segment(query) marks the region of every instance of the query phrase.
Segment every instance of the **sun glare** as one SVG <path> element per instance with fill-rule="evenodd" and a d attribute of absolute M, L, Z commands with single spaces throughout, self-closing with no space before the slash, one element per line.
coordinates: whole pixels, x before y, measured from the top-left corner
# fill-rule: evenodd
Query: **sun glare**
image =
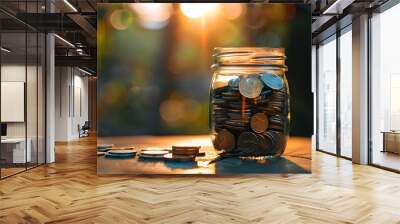
<path fill-rule="evenodd" d="M 145 28 L 152 29 L 158 29 L 162 28 L 168 23 L 169 19 L 172 15 L 173 7 L 171 3 L 136 3 L 130 5 L 132 9 L 136 12 L 141 22 Z"/>
<path fill-rule="evenodd" d="M 181 3 L 180 6 L 180 8 L 183 14 L 188 17 L 194 19 L 199 18 L 217 9 L 219 5 L 218 3 Z"/>

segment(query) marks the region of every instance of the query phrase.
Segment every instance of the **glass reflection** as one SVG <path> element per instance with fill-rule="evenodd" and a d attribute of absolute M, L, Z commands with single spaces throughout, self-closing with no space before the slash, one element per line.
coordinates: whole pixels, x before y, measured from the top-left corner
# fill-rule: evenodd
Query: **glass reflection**
<path fill-rule="evenodd" d="M 9 52 L 1 51 L 1 108 L 1 121 L 3 128 L 1 143 L 1 172 L 2 178 L 26 170 L 26 162 L 31 162 L 31 141 L 27 141 L 26 134 L 26 120 L 25 113 L 26 109 L 25 102 L 27 65 L 26 67 L 26 32 L 1 33 L 1 46 L 9 49 Z"/>
<path fill-rule="evenodd" d="M 397 26 L 400 19 L 400 6 L 399 4 L 382 13 L 374 15 L 371 20 L 372 32 L 372 63 L 371 86 L 372 90 L 371 97 L 371 119 L 372 123 L 371 127 L 372 139 L 372 163 L 378 165 L 392 169 L 400 170 L 400 105 L 398 97 L 400 94 L 400 65 L 398 62 L 398 53 L 400 49 L 398 42 L 400 37 L 400 33 L 398 29 L 392 29 Z"/>
<path fill-rule="evenodd" d="M 332 40 L 326 43 L 319 46 L 318 51 L 318 104 L 319 106 L 318 115 L 319 120 L 318 121 L 318 149 L 332 153 L 336 153 L 336 39 L 334 36 Z"/>
<path fill-rule="evenodd" d="M 1 112 L 1 127 L 0 164 L 1 170 L 0 177 L 3 178 L 36 166 L 45 162 L 45 79 L 44 75 L 45 55 L 45 35 L 34 30 L 6 15 L 1 13 L 0 17 L 5 20 L 9 21 L 9 23 L 0 23 L 0 43 L 2 48 L 0 61 L 1 71 L 1 104 L 0 108 Z M 5 2 L 1 1 L 0 6 L 5 7 L 21 15 L 26 12 L 31 13 L 40 13 L 45 11 L 45 1 L 18 2 L 12 1 Z"/>
<path fill-rule="evenodd" d="M 340 105 L 341 137 L 340 136 L 341 145 L 340 149 L 341 151 L 341 155 L 350 158 L 352 157 L 352 34 L 351 30 L 341 35 L 340 40 Z"/>

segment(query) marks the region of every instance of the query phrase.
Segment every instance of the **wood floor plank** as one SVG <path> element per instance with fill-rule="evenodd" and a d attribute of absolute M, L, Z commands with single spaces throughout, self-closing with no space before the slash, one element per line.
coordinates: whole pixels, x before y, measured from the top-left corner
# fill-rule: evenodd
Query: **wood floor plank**
<path fill-rule="evenodd" d="M 312 174 L 290 175 L 262 175 L 231 177 L 167 177 L 97 176 L 96 171 L 95 138 L 91 137 L 66 144 L 57 144 L 56 153 L 57 163 L 46 165 L 0 181 L 0 223 L 180 223 L 386 223 L 400 223 L 400 175 L 368 166 L 355 165 L 348 161 L 318 152 L 313 152 Z M 302 138 L 298 144 L 310 144 Z"/>

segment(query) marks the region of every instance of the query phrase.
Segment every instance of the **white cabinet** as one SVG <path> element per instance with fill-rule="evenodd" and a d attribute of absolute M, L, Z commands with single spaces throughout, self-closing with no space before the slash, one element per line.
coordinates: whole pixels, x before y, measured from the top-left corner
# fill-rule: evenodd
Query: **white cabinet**
<path fill-rule="evenodd" d="M 2 147 L 7 147 L 8 149 L 12 148 L 12 163 L 20 163 L 31 162 L 32 158 L 31 147 L 32 149 L 32 143 L 31 139 L 28 138 L 26 142 L 25 143 L 25 138 L 8 138 L 6 139 L 2 139 L 1 141 Z M 27 147 L 25 152 L 25 145 L 27 141 Z"/>

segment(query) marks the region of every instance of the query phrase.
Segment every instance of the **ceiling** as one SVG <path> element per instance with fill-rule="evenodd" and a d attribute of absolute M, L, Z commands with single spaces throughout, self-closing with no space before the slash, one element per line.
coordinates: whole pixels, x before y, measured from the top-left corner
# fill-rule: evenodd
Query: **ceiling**
<path fill-rule="evenodd" d="M 47 7 L 45 0 L 25 1 L 27 0 L 1 0 L 0 7 L 0 20 L 3 33 L 15 33 L 25 29 L 27 27 L 40 32 L 55 32 L 60 38 L 56 38 L 56 65 L 73 65 L 85 68 L 96 73 L 96 57 L 97 53 L 96 42 L 97 14 L 96 7 L 97 3 L 118 2 L 134 2 L 136 1 L 113 0 L 47 0 Z M 266 1 L 251 1 L 254 2 L 266 2 L 273 3 L 277 2 L 294 3 L 306 3 L 311 5 L 313 17 L 312 24 L 313 39 L 316 40 L 330 34 L 325 32 L 339 20 L 350 14 L 355 14 L 368 8 L 372 8 L 383 3 L 387 0 L 282 0 L 268 0 Z M 4 37 L 15 41 L 16 46 L 21 41 L 19 37 L 12 38 L 18 34 L 8 34 Z"/>

